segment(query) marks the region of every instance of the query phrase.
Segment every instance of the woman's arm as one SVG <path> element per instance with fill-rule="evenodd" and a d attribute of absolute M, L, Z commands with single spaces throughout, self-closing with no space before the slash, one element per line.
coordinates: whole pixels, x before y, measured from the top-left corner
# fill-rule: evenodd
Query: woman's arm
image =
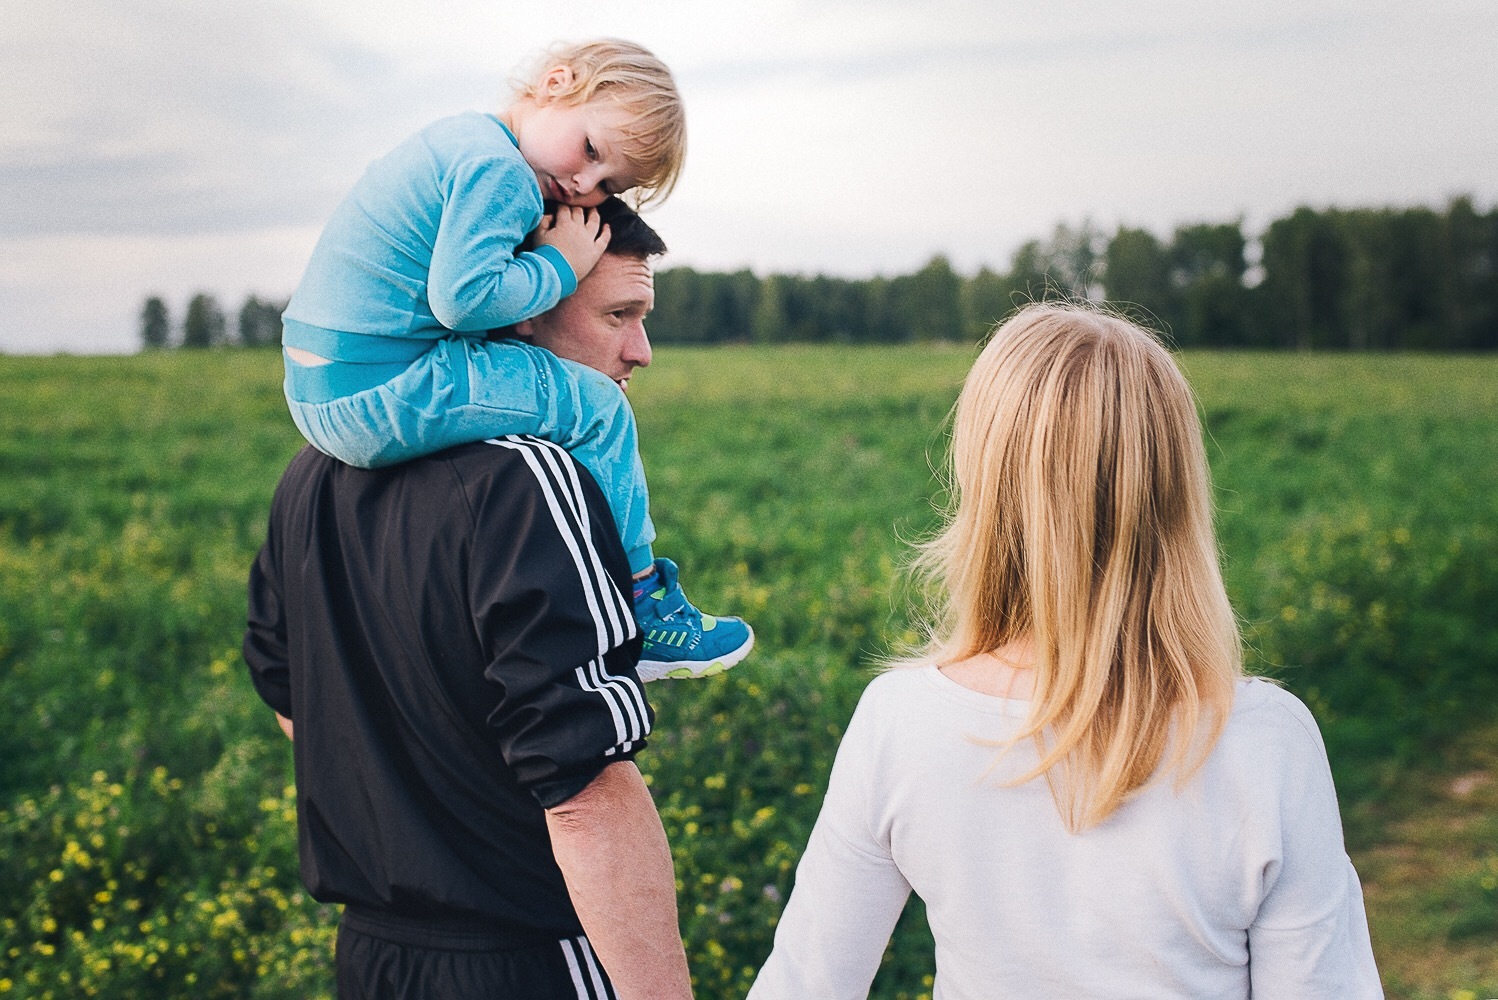
<path fill-rule="evenodd" d="M 795 885 L 776 932 L 773 950 L 750 991 L 749 1000 L 822 1000 L 866 997 L 887 943 L 911 891 L 873 822 L 878 801 L 874 780 L 877 741 L 867 699 L 859 707 L 840 746 L 824 804 L 797 870 Z"/>
<path fill-rule="evenodd" d="M 1312 716 L 1302 703 L 1286 695 L 1281 702 L 1293 719 L 1285 729 L 1286 765 L 1281 796 L 1281 859 L 1265 876 L 1269 885 L 1253 925 L 1249 929 L 1249 966 L 1253 996 L 1372 1000 L 1384 997 L 1371 946 L 1359 877 L 1346 853 L 1334 786 L 1324 746 Z"/>

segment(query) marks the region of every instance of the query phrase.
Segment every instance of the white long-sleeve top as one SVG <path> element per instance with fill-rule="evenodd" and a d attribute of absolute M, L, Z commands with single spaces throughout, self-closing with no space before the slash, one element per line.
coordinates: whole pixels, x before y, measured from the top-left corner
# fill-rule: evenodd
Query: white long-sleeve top
<path fill-rule="evenodd" d="M 924 900 L 935 941 L 935 1000 L 1125 998 L 1254 1000 L 1382 997 L 1357 874 L 1347 856 L 1326 752 L 1312 715 L 1296 697 L 1262 679 L 1241 682 L 1225 732 L 1200 770 L 1179 793 L 1170 779 L 1154 781 L 1100 825 L 1074 835 L 1065 829 L 1044 778 L 1006 789 L 998 780 L 1021 774 L 1037 760 L 1033 743 L 1021 743 L 991 772 L 996 750 L 1023 723 L 1029 702 L 996 698 L 964 688 L 930 666 L 895 670 L 874 679 L 864 694 L 840 746 L 825 799 L 768 958 L 748 1000 L 865 998 L 891 931 L 912 889 Z"/>

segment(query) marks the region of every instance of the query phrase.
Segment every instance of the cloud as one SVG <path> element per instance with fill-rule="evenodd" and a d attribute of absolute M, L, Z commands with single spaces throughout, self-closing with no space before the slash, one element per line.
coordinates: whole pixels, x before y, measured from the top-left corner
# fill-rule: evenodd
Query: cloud
<path fill-rule="evenodd" d="M 431 110 L 430 94 L 473 85 L 462 72 L 443 79 L 410 79 L 387 56 L 351 45 L 300 8 L 259 1 L 231 7 L 162 1 L 126 6 L 88 0 L 59 8 L 57 18 L 34 19 L 0 43 L 4 89 L 18 120 L 0 139 L 0 235 L 151 232 L 178 234 L 293 224 L 324 216 L 361 165 L 387 144 L 390 121 L 421 121 Z"/>
<path fill-rule="evenodd" d="M 466 108 L 496 106 L 509 73 L 554 40 L 612 34 L 642 40 L 672 65 L 687 98 L 692 135 L 686 175 L 669 203 L 652 216 L 674 249 L 668 264 L 861 274 L 904 271 L 943 251 L 961 268 L 1005 267 L 1012 248 L 1063 220 L 1152 226 L 1246 216 L 1251 228 L 1298 204 L 1434 203 L 1463 191 L 1491 204 L 1498 186 L 1498 92 L 1489 82 L 1498 8 L 1487 0 L 1271 0 L 1255 5 L 1200 4 L 1199 0 L 1058 0 L 1043 4 L 994 0 L 770 0 L 729 6 L 690 0 L 581 0 L 549 5 L 460 0 L 245 0 L 228 6 L 178 0 L 81 0 L 67 4 L 10 4 L 0 25 L 0 350 L 44 350 L 105 342 L 130 349 L 141 298 L 157 291 L 176 303 L 202 288 L 230 306 L 245 292 L 289 294 L 320 225 L 369 161 L 430 120 Z"/>
<path fill-rule="evenodd" d="M 163 236 L 159 234 L 49 235 L 0 239 L 0 259 L 8 262 L 0 272 L 0 351 L 31 353 L 119 353 L 138 348 L 138 314 L 146 295 L 161 295 L 166 299 L 174 322 L 180 323 L 190 296 L 202 290 L 215 294 L 231 318 L 247 294 L 279 299 L 290 292 L 318 233 L 316 227 L 258 228 L 247 231 Z"/>
<path fill-rule="evenodd" d="M 800 25 L 795 42 L 742 56 L 740 48 L 680 74 L 686 82 L 705 88 L 734 90 L 796 78 L 811 85 L 846 84 L 872 79 L 909 78 L 919 87 L 939 86 L 944 73 L 971 68 L 1055 67 L 1071 63 L 1132 60 L 1152 56 L 1175 59 L 1240 58 L 1267 51 L 1309 51 L 1351 43 L 1369 31 L 1368 20 L 1349 11 L 1323 10 L 1307 14 L 1243 13 L 1236 8 L 1184 7 L 1167 18 L 1131 17 L 1115 22 L 1107 15 L 1117 5 L 1087 5 L 1086 16 L 1054 19 L 1055 8 L 1038 5 L 1035 13 L 1023 17 L 992 3 L 970 4 L 959 1 L 916 9 L 902 3 L 855 8 L 841 2 L 824 4 L 810 26 Z M 837 27 L 833 33 L 820 30 L 822 21 Z"/>

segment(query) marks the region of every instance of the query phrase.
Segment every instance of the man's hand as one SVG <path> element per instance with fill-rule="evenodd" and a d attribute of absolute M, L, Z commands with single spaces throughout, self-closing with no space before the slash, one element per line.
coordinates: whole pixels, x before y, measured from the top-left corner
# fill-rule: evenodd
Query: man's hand
<path fill-rule="evenodd" d="M 536 243 L 552 246 L 561 253 L 573 270 L 577 281 L 581 281 L 596 265 L 606 250 L 610 239 L 610 228 L 605 224 L 601 224 L 597 213 L 591 209 L 558 204 L 554 215 L 544 216 L 536 234 Z"/>
<path fill-rule="evenodd" d="M 574 797 L 545 812 L 554 855 L 591 946 L 605 968 L 620 1000 L 692 1000 L 690 978 L 677 918 L 674 871 L 663 827 L 642 777 L 632 760 L 611 764 Z"/>

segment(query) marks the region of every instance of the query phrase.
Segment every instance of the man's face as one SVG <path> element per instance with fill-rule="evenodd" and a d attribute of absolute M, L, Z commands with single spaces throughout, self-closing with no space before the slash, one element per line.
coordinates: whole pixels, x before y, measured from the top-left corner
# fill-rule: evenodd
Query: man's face
<path fill-rule="evenodd" d="M 649 365 L 652 353 L 643 321 L 654 304 L 653 270 L 646 260 L 605 253 L 592 271 L 579 284 L 575 292 L 551 310 L 517 326 L 517 332 L 528 337 L 537 346 L 548 349 L 560 357 L 579 362 L 604 373 L 626 390 L 633 369 Z"/>

